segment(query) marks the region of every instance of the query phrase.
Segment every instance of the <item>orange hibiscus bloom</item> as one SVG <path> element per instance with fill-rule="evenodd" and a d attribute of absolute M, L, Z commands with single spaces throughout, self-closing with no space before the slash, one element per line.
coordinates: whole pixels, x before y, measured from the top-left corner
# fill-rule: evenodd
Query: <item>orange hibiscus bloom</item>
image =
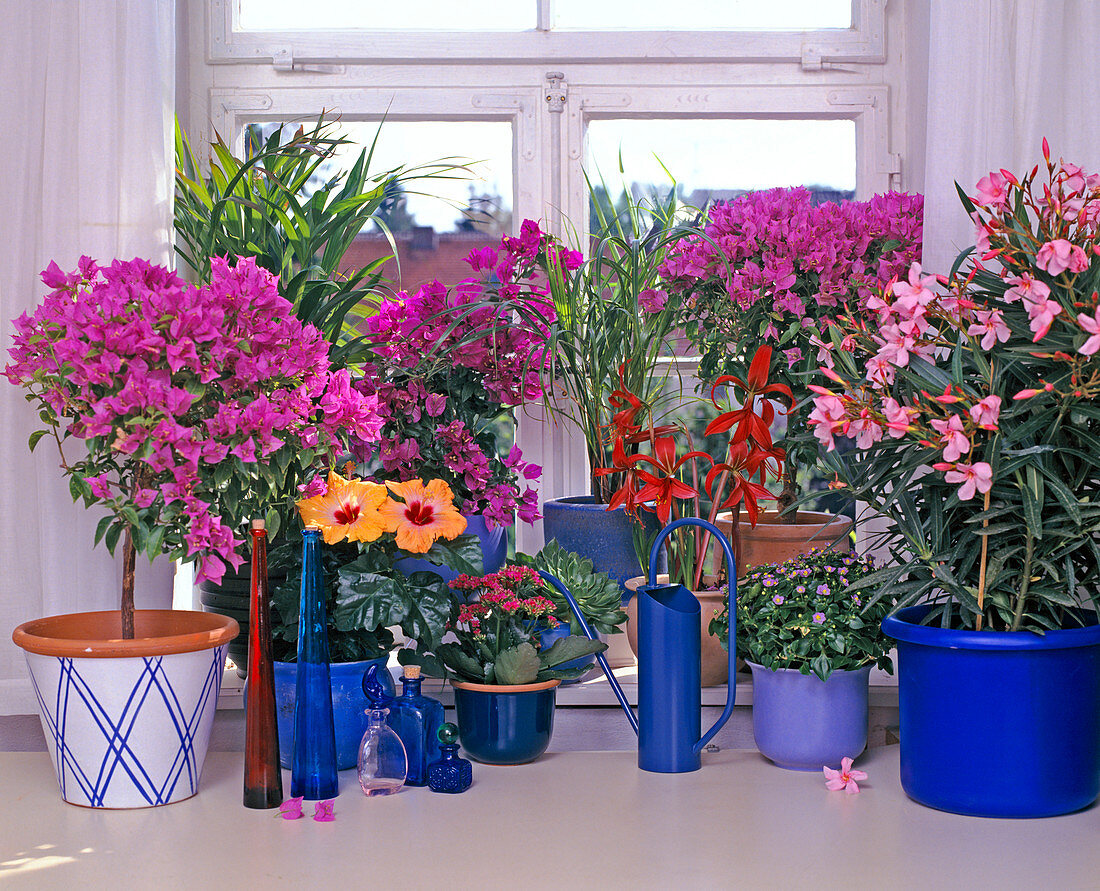
<path fill-rule="evenodd" d="M 327 484 L 328 490 L 326 494 L 298 501 L 297 506 L 305 526 L 320 526 L 326 544 L 335 544 L 347 538 L 353 541 L 370 542 L 377 540 L 386 531 L 386 524 L 379 510 L 389 500 L 386 488 L 382 484 L 344 478 L 334 471 L 330 471 Z"/>
<path fill-rule="evenodd" d="M 388 531 L 396 532 L 396 542 L 399 547 L 411 553 L 426 553 L 438 537 L 453 539 L 465 531 L 467 522 L 454 506 L 452 491 L 442 479 L 432 479 L 426 486 L 419 480 L 414 479 L 403 483 L 387 482 L 390 491 L 402 499 L 405 503 L 389 500 L 379 509 Z"/>

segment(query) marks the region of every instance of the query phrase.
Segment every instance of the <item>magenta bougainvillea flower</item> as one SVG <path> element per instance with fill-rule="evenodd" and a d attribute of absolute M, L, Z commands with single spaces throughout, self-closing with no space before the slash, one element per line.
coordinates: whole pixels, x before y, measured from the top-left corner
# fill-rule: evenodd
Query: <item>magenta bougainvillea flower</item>
<path fill-rule="evenodd" d="M 302 818 L 303 814 L 302 810 L 303 796 L 299 796 L 285 799 L 280 805 L 277 816 L 285 820 L 293 820 Z"/>
<path fill-rule="evenodd" d="M 334 799 L 328 799 L 316 803 L 313 819 L 317 822 L 332 822 L 335 820 L 334 809 Z"/>
<path fill-rule="evenodd" d="M 330 371 L 327 344 L 321 331 L 296 319 L 291 304 L 278 294 L 275 278 L 251 259 L 213 259 L 210 284 L 195 288 L 164 268 L 139 259 L 102 266 L 84 256 L 75 272 L 65 274 L 52 262 L 41 278 L 52 289 L 33 314 L 19 317 L 5 377 L 26 389 L 46 426 L 35 438 L 51 432 L 62 447 L 63 465 L 75 497 L 106 506 L 110 514 L 98 530 L 112 550 L 124 528 L 132 530 L 139 551 L 199 561 L 198 579 L 221 580 L 226 562 L 239 566 L 240 522 L 265 514 L 274 498 L 291 496 L 296 479 L 290 470 L 337 453 L 346 434 L 376 440 L 382 423 L 376 398 L 353 389 L 347 370 Z"/>

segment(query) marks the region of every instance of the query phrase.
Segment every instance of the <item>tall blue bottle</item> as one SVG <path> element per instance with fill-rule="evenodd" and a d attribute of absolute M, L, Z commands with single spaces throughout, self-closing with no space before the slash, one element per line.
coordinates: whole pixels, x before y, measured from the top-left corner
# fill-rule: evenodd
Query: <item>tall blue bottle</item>
<path fill-rule="evenodd" d="M 311 526 L 303 534 L 303 560 L 297 659 L 297 678 L 294 714 L 294 733 L 291 782 L 291 796 L 314 800 L 328 799 L 338 796 L 338 778 L 329 661 L 325 591 L 321 554 L 321 530 Z"/>
<path fill-rule="evenodd" d="M 402 740 L 406 750 L 408 765 L 406 785 L 423 787 L 428 781 L 428 765 L 440 758 L 440 751 L 437 733 L 444 719 L 444 707 L 436 700 L 421 694 L 420 667 L 411 665 L 404 667 L 402 694 L 387 703 L 389 711 L 386 721 Z"/>

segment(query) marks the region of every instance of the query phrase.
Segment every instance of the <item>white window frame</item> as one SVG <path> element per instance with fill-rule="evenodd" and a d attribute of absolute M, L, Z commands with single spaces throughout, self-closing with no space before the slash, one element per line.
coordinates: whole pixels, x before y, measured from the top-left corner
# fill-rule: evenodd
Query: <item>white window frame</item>
<path fill-rule="evenodd" d="M 644 59 L 650 62 L 719 61 L 725 62 L 796 61 L 809 71 L 844 63 L 880 63 L 885 61 L 885 0 L 852 0 L 852 24 L 849 28 L 794 31 L 668 31 L 664 30 L 624 31 L 552 30 L 552 0 L 536 0 L 536 28 L 525 31 L 454 32 L 421 30 L 372 31 L 357 29 L 301 31 L 247 31 L 240 26 L 237 0 L 209 0 L 209 61 L 219 64 L 267 62 L 281 70 L 291 70 L 297 65 L 360 63 L 518 62 L 522 63 L 563 64 L 580 60 L 617 62 Z"/>

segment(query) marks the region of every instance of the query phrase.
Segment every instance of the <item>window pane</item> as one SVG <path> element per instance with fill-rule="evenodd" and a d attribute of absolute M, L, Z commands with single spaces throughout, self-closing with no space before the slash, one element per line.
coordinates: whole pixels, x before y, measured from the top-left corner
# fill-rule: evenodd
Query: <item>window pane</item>
<path fill-rule="evenodd" d="M 461 170 L 449 177 L 408 181 L 404 190 L 392 198 L 382 216 L 397 242 L 400 271 L 392 260 L 385 265 L 385 274 L 397 282 L 399 288 L 410 291 L 435 278 L 450 286 L 472 274 L 462 258 L 478 247 L 499 244 L 500 237 L 512 228 L 512 131 L 509 122 L 387 121 L 382 125 L 370 169 L 381 172 L 403 165 L 409 168 L 438 161 L 445 155 L 451 162 L 467 165 L 473 177 L 464 179 Z M 345 267 L 359 267 L 393 252 L 380 229 L 373 227 L 357 238 L 345 258 Z M 333 169 L 350 167 L 363 148 L 369 148 L 379 128 L 376 122 L 341 122 L 341 129 L 354 144 L 344 148 L 333 164 Z"/>
<path fill-rule="evenodd" d="M 299 30 L 322 29 L 408 30 L 505 31 L 533 29 L 536 25 L 536 9 L 534 0 L 406 0 L 400 3 L 368 2 L 361 0 L 312 0 L 308 4 L 296 0 L 240 0 L 239 24 L 243 30 Z"/>
<path fill-rule="evenodd" d="M 670 30 L 784 30 L 845 29 L 851 27 L 851 0 L 688 0 L 680 0 L 673 4 L 656 0 L 554 0 L 554 27 L 563 29 Z"/>

